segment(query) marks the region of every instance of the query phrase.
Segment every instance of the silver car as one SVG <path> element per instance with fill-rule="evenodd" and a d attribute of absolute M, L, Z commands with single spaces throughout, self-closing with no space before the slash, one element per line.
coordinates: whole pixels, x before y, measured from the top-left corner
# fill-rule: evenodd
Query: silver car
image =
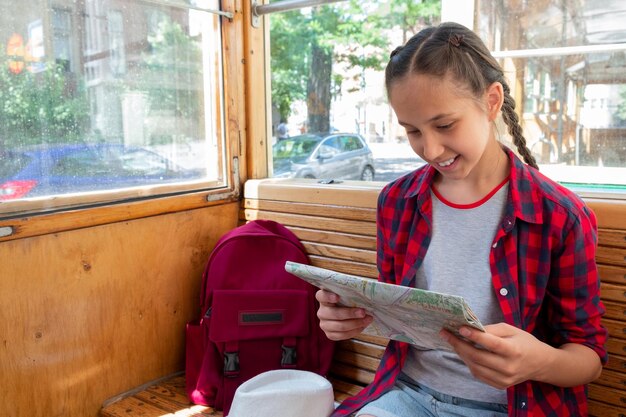
<path fill-rule="evenodd" d="M 305 134 L 280 140 L 273 146 L 273 159 L 274 177 L 293 178 L 348 179 L 370 181 L 374 180 L 375 172 L 372 152 L 364 140 L 360 135 L 352 133 L 333 133 L 323 134 Z"/>

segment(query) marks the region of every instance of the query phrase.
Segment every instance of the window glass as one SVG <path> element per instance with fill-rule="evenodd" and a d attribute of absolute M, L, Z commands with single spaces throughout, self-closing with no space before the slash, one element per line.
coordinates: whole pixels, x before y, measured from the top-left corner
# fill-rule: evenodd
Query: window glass
<path fill-rule="evenodd" d="M 359 140 L 354 136 L 342 136 L 341 139 L 342 144 L 342 148 L 346 151 L 353 151 L 361 149 L 363 145 L 360 140 Z"/>
<path fill-rule="evenodd" d="M 290 138 L 280 141 L 274 145 L 274 153 L 273 151 L 274 158 L 278 159 L 288 157 L 300 158 L 301 157 L 308 157 L 318 144 L 320 139 L 312 135 L 304 135 L 296 140 L 296 138 Z"/>
<path fill-rule="evenodd" d="M 331 141 L 327 141 L 321 144 L 319 150 L 319 157 L 322 158 L 331 158 L 339 154 L 340 150 L 339 148 L 338 150 L 339 143 L 335 140 Z"/>
<path fill-rule="evenodd" d="M 388 0 L 372 2 L 348 1 L 270 15 L 272 110 L 271 118 L 273 141 L 279 143 L 283 142 L 282 135 L 286 129 L 290 138 L 297 138 L 306 132 L 323 137 L 338 133 L 336 147 L 324 145 L 319 148 L 324 160 L 309 160 L 307 170 L 299 164 L 291 164 L 292 170 L 287 174 L 284 163 L 273 162 L 273 176 L 308 177 L 322 179 L 360 179 L 388 181 L 416 168 L 423 163 L 411 150 L 386 101 L 384 89 L 383 70 L 390 50 L 425 25 L 438 23 L 441 6 L 439 1 L 427 0 L 420 2 L 405 0 Z M 355 153 L 350 159 L 342 157 L 348 151 Z M 340 135 L 352 132 L 360 136 Z M 408 27 L 403 22 L 415 22 Z"/>
<path fill-rule="evenodd" d="M 28 165 L 30 158 L 26 156 L 20 155 L 14 155 L 10 153 L 6 152 L 4 153 L 0 153 L 0 159 L 3 161 L 0 165 L 0 176 L 14 176 L 21 171 L 24 167 Z"/>
<path fill-rule="evenodd" d="M 71 15 L 70 11 L 62 8 L 52 7 L 53 46 L 55 63 L 61 66 L 66 71 L 70 71 L 70 66 L 72 62 L 71 57 L 71 36 L 72 32 Z"/>
<path fill-rule="evenodd" d="M 168 162 L 158 155 L 142 150 L 132 150 L 120 156 L 123 172 L 134 177 L 144 177 L 153 176 L 164 177 L 168 176 L 170 169 Z"/>
<path fill-rule="evenodd" d="M 481 25 L 478 31 L 505 69 L 514 98 L 521 103 L 521 119 L 528 145 L 546 175 L 579 190 L 626 192 L 626 82 L 626 28 L 622 23 L 626 15 L 626 3 L 618 1 L 587 0 L 581 1 L 566 0 L 529 4 L 524 3 L 514 4 L 504 3 L 502 8 L 482 2 L 476 12 Z"/>
<path fill-rule="evenodd" d="M 50 175 L 48 181 L 55 176 L 68 177 L 68 182 L 71 182 L 71 178 L 105 175 L 112 175 L 114 166 L 108 159 L 98 157 L 98 155 L 87 149 L 77 150 L 70 155 L 62 156 L 55 161 L 51 161 Z"/>
<path fill-rule="evenodd" d="M 384 88 L 384 70 L 390 51 L 402 44 L 421 29 L 451 19 L 473 28 L 486 43 L 503 66 L 514 96 L 528 146 L 537 159 L 543 172 L 568 186 L 583 190 L 626 192 L 626 37 L 626 2 L 615 0 L 556 0 L 541 2 L 462 2 L 451 0 L 384 0 L 375 2 L 348 1 L 271 15 L 270 22 L 273 141 L 284 131 L 283 120 L 291 137 L 308 132 L 324 135 L 334 132 L 358 133 L 362 136 L 373 156 L 374 180 L 389 181 L 424 164 L 409 147 L 406 134 L 388 105 Z M 502 142 L 513 148 L 504 123 L 498 125 Z M 341 172 L 325 171 L 336 178 L 345 174 L 346 168 Z"/>
<path fill-rule="evenodd" d="M 183 189 L 223 186 L 226 182 L 224 156 L 221 20 L 218 16 L 198 9 L 219 9 L 219 0 L 196 0 L 189 9 L 180 2 L 156 1 L 59 0 L 52 3 L 45 1 L 21 2 L 0 0 L 0 40 L 3 44 L 0 56 L 0 200 L 5 201 L 73 194 L 79 192 L 123 189 L 129 197 L 177 191 Z M 143 187 L 134 192 L 128 187 Z"/>
<path fill-rule="evenodd" d="M 323 141 L 321 147 L 329 152 L 337 153 L 343 150 L 342 141 L 340 141 L 340 137 L 335 136 L 327 139 Z"/>

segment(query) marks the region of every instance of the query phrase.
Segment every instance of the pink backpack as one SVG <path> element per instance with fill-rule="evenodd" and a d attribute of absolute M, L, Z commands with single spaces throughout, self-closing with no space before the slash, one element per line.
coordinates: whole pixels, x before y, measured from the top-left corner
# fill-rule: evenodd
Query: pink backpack
<path fill-rule="evenodd" d="M 227 414 L 237 387 L 249 379 L 265 371 L 284 368 L 311 371 L 326 377 L 332 359 L 334 343 L 327 338 L 321 329 L 316 315 L 318 304 L 314 297 L 316 288 L 285 271 L 284 266 L 287 260 L 308 264 L 309 260 L 303 246 L 295 235 L 281 224 L 267 220 L 256 220 L 232 230 L 220 238 L 209 259 L 204 272 L 201 293 L 201 318 L 188 323 L 186 330 L 186 391 L 192 403 L 211 406 Z"/>

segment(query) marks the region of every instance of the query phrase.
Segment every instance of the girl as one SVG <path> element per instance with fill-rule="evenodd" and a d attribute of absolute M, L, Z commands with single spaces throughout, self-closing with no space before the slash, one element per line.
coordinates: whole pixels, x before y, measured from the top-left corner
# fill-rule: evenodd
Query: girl
<path fill-rule="evenodd" d="M 405 126 L 411 147 L 428 164 L 386 186 L 379 195 L 377 220 L 379 281 L 463 295 L 486 326 L 486 333 L 467 328 L 461 330 L 462 339 L 442 329 L 440 336 L 450 344 L 451 351 L 422 349 L 390 340 L 373 383 L 338 407 L 333 416 L 347 415 L 384 417 L 409 416 L 579 416 L 587 414 L 585 385 L 599 376 L 607 357 L 604 345 L 607 332 L 599 323 L 604 310 L 600 300 L 595 255 L 597 229 L 595 216 L 574 193 L 541 175 L 525 141 L 503 71 L 476 34 L 459 24 L 447 23 L 423 30 L 393 52 L 386 70 L 387 95 L 401 125 Z M 338 295 L 323 291 L 318 291 L 320 325 L 330 339 L 341 340 L 357 336 L 372 320 L 363 309 L 337 307 Z M 527 165 L 497 140 L 494 121 L 501 113 L 519 153 Z"/>

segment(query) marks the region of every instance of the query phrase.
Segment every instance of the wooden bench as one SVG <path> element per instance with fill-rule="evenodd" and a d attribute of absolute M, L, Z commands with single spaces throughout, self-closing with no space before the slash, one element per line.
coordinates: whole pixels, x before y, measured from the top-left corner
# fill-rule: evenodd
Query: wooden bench
<path fill-rule="evenodd" d="M 353 184 L 349 187 L 334 185 L 322 190 L 312 181 L 310 186 L 282 181 L 248 181 L 240 220 L 245 221 L 257 219 L 271 219 L 283 223 L 299 237 L 308 252 L 313 265 L 373 278 L 377 276 L 375 249 L 376 245 L 375 208 L 379 188 Z M 600 417 L 624 417 L 626 406 L 626 229 L 611 229 L 602 227 L 603 221 L 600 215 L 600 243 L 597 258 L 602 279 L 602 297 L 608 310 L 604 322 L 610 333 L 608 345 L 610 360 L 601 378 L 589 386 L 590 415 Z M 179 374 L 146 385 L 108 401 L 100 412 L 103 417 L 139 416 L 154 417 L 167 415 L 184 416 L 221 416 L 222 414 L 206 407 L 190 406 L 184 392 L 184 376 Z M 329 377 L 333 385 L 336 400 L 340 401 L 356 393 L 372 380 L 386 343 L 384 339 L 361 336 L 355 339 L 338 343 Z"/>

